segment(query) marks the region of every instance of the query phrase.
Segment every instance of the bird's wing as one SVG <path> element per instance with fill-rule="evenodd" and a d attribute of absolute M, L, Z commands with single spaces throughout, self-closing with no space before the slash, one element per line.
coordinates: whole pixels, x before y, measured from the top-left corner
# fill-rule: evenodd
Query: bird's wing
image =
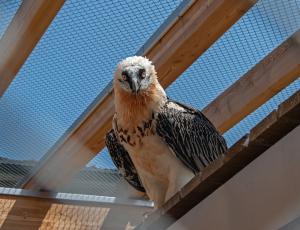
<path fill-rule="evenodd" d="M 178 158 L 189 168 L 196 174 L 220 156 L 226 153 L 227 147 L 225 140 L 217 131 L 213 125 L 200 111 L 175 101 L 168 99 L 168 100 L 156 117 L 156 129 L 157 133 L 173 151 Z"/>
<path fill-rule="evenodd" d="M 129 184 L 139 191 L 144 192 L 145 192 L 145 190 L 140 180 L 135 167 L 128 153 L 125 149 L 118 141 L 114 132 L 114 130 L 112 130 L 106 134 L 106 137 L 105 142 L 108 149 L 113 162 Z"/>

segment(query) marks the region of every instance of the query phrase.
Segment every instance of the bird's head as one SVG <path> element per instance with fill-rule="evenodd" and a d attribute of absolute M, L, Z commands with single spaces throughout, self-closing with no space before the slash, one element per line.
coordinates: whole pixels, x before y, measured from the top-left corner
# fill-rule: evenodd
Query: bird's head
<path fill-rule="evenodd" d="M 144 57 L 138 56 L 133 56 L 127 58 L 123 60 L 118 64 L 117 69 L 115 73 L 114 80 L 115 87 L 117 87 L 127 92 L 132 94 L 137 95 L 146 91 L 151 85 L 157 81 L 156 72 L 154 66 L 151 61 Z"/>

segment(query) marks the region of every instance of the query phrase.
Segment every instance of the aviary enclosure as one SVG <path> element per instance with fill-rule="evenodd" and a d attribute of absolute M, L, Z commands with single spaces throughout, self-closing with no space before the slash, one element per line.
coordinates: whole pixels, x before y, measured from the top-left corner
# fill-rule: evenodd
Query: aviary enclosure
<path fill-rule="evenodd" d="M 299 166 L 300 161 L 298 148 L 300 115 L 300 0 L 156 0 L 136 1 L 24 0 L 1 0 L 0 5 L 0 200 L 0 229 L 225 229 L 300 229 L 300 201 Z M 104 136 L 111 127 L 111 122 L 114 111 L 112 79 L 116 64 L 125 57 L 134 55 L 147 56 L 156 67 L 159 80 L 169 96 L 201 110 L 224 136 L 229 148 L 227 156 L 210 166 L 200 175 L 195 177 L 158 210 L 153 210 L 153 203 L 126 183 L 112 162 L 105 147 Z"/>

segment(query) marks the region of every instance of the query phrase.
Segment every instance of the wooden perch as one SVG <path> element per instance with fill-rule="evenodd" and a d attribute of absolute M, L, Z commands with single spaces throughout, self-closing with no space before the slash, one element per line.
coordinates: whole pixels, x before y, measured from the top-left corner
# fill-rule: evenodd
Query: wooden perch
<path fill-rule="evenodd" d="M 228 181 L 231 178 L 260 155 L 262 154 L 270 147 L 300 124 L 300 90 L 284 102 L 251 130 L 250 133 L 241 138 L 240 140 L 229 149 L 227 156 L 204 170 L 202 174 L 194 178 L 159 209 L 153 213 L 142 223 L 135 229 L 165 229 L 188 212 L 199 203 Z"/>

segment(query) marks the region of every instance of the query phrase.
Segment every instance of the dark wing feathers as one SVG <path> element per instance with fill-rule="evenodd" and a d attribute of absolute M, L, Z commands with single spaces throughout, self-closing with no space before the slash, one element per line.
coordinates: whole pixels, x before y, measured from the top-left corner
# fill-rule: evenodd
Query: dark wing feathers
<path fill-rule="evenodd" d="M 227 149 L 226 143 L 224 139 L 217 131 L 211 122 L 198 110 L 196 110 L 188 106 L 172 100 L 168 100 L 161 112 L 157 114 L 156 125 L 156 130 L 158 135 L 161 136 L 173 151 L 178 158 L 189 168 L 196 174 L 211 163 L 222 155 L 226 153 Z M 177 108 L 179 105 L 180 109 Z"/>
<path fill-rule="evenodd" d="M 181 103 L 169 99 L 162 109 L 156 116 L 156 131 L 157 133 L 173 151 L 178 158 L 190 169 L 196 174 L 222 155 L 226 153 L 227 147 L 225 140 L 217 131 L 213 125 L 201 112 Z M 119 143 L 113 130 L 111 130 L 106 136 L 106 144 L 112 159 L 116 166 L 130 185 L 140 191 L 145 192 L 145 190 L 138 175 L 135 167 L 128 153 L 123 146 Z M 180 109 L 175 108 L 179 106 Z"/>
<path fill-rule="evenodd" d="M 106 138 L 105 141 L 111 157 L 114 163 L 118 169 L 124 177 L 129 184 L 139 191 L 144 192 L 145 192 L 145 190 L 140 180 L 135 167 L 128 153 L 123 146 L 119 143 L 113 130 L 112 130 L 106 134 Z"/>

